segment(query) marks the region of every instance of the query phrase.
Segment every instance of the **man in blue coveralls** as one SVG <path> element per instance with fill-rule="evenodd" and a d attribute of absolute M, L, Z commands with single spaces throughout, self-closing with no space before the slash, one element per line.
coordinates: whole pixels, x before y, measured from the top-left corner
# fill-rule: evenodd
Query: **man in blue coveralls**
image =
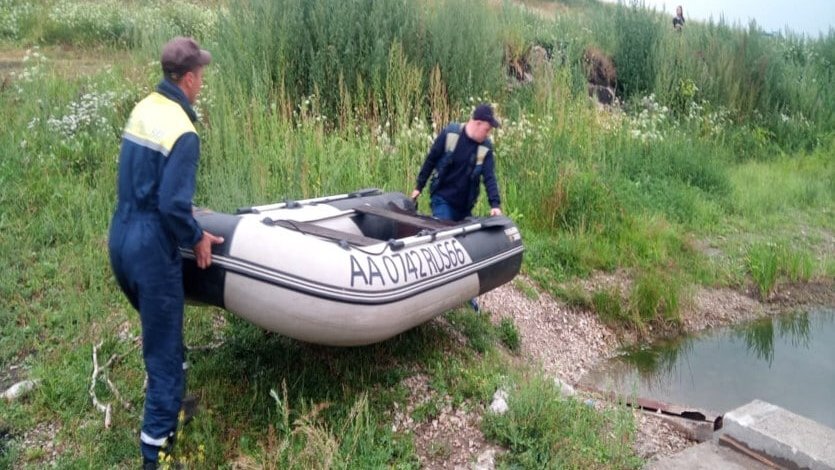
<path fill-rule="evenodd" d="M 185 388 L 185 363 L 183 337 L 184 292 L 179 246 L 193 249 L 198 267 L 205 270 L 211 263 L 211 248 L 213 244 L 223 243 L 223 239 L 201 229 L 192 215 L 192 201 L 200 152 L 200 142 L 194 126 L 197 117 L 192 107 L 202 87 L 203 67 L 210 63 L 211 55 L 190 38 L 176 37 L 164 46 L 161 56 L 163 79 L 152 93 L 135 106 L 124 129 L 119 160 L 117 188 L 118 200 L 110 228 L 109 247 L 111 264 L 118 283 L 132 305 L 141 314 L 143 357 L 148 377 L 140 444 L 145 468 L 156 468 L 159 451 L 172 446 Z"/>
<path fill-rule="evenodd" d="M 453 123 L 444 128 L 434 141 L 418 175 L 415 188 L 411 195 L 413 201 L 419 197 L 430 176 L 434 175 L 430 184 L 430 202 L 433 216 L 439 219 L 457 221 L 470 217 L 478 197 L 482 180 L 487 193 L 491 216 L 501 215 L 499 190 L 494 171 L 495 166 L 492 142 L 489 138 L 492 129 L 500 127 L 500 123 L 495 117 L 493 108 L 489 104 L 481 103 L 475 108 L 469 121 L 463 124 Z M 477 300 L 471 298 L 470 305 L 474 310 L 479 311 Z"/>

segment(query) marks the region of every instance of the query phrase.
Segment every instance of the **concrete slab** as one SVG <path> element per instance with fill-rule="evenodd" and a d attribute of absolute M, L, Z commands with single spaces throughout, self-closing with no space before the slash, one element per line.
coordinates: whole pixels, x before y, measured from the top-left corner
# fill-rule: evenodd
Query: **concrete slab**
<path fill-rule="evenodd" d="M 754 452 L 767 457 L 781 466 L 792 468 L 808 468 L 814 470 L 835 470 L 835 431 L 812 420 L 795 414 L 778 406 L 759 400 L 755 400 L 725 414 L 723 428 L 720 432 Z"/>
<path fill-rule="evenodd" d="M 708 441 L 686 449 L 678 453 L 650 463 L 644 468 L 648 470 L 679 470 L 683 469 L 694 470 L 714 470 L 718 469 L 729 470 L 773 470 L 774 467 L 768 466 L 728 448 L 718 446 L 715 442 Z"/>

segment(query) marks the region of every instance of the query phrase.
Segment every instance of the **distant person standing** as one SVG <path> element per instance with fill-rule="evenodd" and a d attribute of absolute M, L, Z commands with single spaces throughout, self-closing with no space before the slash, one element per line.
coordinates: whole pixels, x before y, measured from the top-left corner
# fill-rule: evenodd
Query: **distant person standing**
<path fill-rule="evenodd" d="M 197 116 L 192 106 L 201 90 L 203 82 L 203 68 L 211 62 L 211 55 L 190 38 L 176 37 L 164 45 L 161 56 L 163 78 L 154 91 L 135 106 L 124 129 L 119 158 L 117 186 L 118 201 L 112 220 L 109 236 L 110 260 L 117 282 L 133 307 L 139 311 L 141 321 L 143 357 L 148 379 L 140 441 L 144 469 L 156 469 L 161 448 L 170 453 L 177 426 L 185 388 L 185 364 L 183 336 L 184 291 L 179 247 L 193 248 L 198 268 L 206 269 L 211 263 L 211 247 L 225 240 L 201 229 L 192 214 L 192 202 L 200 153 L 200 142 L 194 126 Z"/>
<path fill-rule="evenodd" d="M 681 5 L 676 7 L 676 16 L 672 20 L 673 27 L 677 31 L 681 31 L 681 30 L 685 23 L 685 19 L 683 15 L 683 9 Z"/>
<path fill-rule="evenodd" d="M 436 138 L 427 155 L 418 175 L 415 188 L 410 196 L 417 201 L 431 174 L 433 176 L 430 186 L 430 202 L 433 216 L 442 220 L 460 221 L 470 216 L 478 198 L 482 181 L 487 193 L 491 216 L 501 215 L 499 190 L 494 170 L 495 166 L 492 142 L 489 138 L 492 129 L 500 127 L 499 121 L 495 118 L 493 109 L 489 104 L 483 103 L 475 108 L 470 119 L 465 123 L 453 123 L 446 126 Z M 472 299 L 469 303 L 474 310 L 479 310 L 476 300 Z"/>

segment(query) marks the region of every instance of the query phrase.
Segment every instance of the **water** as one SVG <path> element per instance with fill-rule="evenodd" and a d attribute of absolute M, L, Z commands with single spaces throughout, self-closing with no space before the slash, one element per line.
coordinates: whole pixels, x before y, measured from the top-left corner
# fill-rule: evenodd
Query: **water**
<path fill-rule="evenodd" d="M 756 398 L 772 403 L 835 429 L 835 308 L 821 308 L 714 331 L 698 336 L 690 336 L 627 352 L 588 374 L 583 380 L 584 384 L 630 396 L 635 396 L 695 407 L 722 414 Z"/>

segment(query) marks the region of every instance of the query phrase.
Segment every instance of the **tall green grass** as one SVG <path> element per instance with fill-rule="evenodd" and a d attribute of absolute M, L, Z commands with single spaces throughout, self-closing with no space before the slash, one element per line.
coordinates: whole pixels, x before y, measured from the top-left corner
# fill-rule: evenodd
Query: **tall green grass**
<path fill-rule="evenodd" d="M 759 159 L 769 156 L 774 149 L 751 149 L 750 135 L 759 133 L 767 143 L 788 151 L 813 149 L 820 144 L 820 136 L 833 127 L 835 96 L 833 89 L 832 58 L 833 31 L 819 38 L 810 38 L 787 32 L 775 36 L 767 34 L 755 24 L 742 27 L 724 22 L 689 22 L 680 33 L 672 29 L 667 16 L 644 8 L 641 2 L 626 2 L 615 6 L 586 10 L 587 21 L 596 27 L 589 33 L 570 31 L 584 42 L 598 45 L 613 58 L 618 68 L 619 86 L 626 98 L 655 94 L 661 102 L 682 115 L 686 115 L 691 103 L 698 104 L 704 102 L 729 109 L 735 123 L 747 130 L 737 136 L 736 152 L 740 157 Z"/>
<path fill-rule="evenodd" d="M 619 73 L 618 87 L 624 99 L 635 99 L 651 94 L 682 116 L 694 105 L 722 107 L 744 131 L 733 135 L 735 153 L 742 158 L 765 158 L 776 149 L 809 151 L 817 147 L 833 125 L 835 104 L 832 69 L 835 32 L 813 39 L 787 32 L 770 37 L 754 24 L 744 27 L 723 22 L 690 22 L 682 32 L 673 31 L 666 16 L 637 2 L 578 7 L 550 22 L 507 3 L 495 7 L 473 0 L 407 2 L 399 0 L 392 2 L 316 0 L 311 2 L 248 0 L 229 8 L 203 8 L 203 2 L 150 3 L 123 8 L 116 2 L 39 2 L 40 15 L 13 0 L 0 22 L 0 34 L 48 43 L 83 44 L 122 44 L 157 53 L 159 44 L 173 34 L 187 34 L 214 42 L 219 64 L 228 69 L 229 85 L 263 104 L 275 104 L 287 118 L 301 102 L 315 95 L 322 112 L 343 126 L 353 127 L 352 116 L 398 125 L 431 116 L 437 126 L 455 116 L 455 110 L 470 97 L 514 102 L 506 92 L 508 70 L 523 63 L 534 44 L 546 48 L 554 64 L 564 68 L 577 92 L 584 88 L 582 54 L 589 45 L 599 47 L 613 58 Z"/>
<path fill-rule="evenodd" d="M 499 91 L 502 82 L 501 59 L 502 49 L 496 33 L 499 28 L 498 18 L 474 0 L 429 2 L 425 5 L 408 1 L 378 2 L 367 0 L 338 1 L 332 0 L 300 1 L 294 0 L 278 1 L 252 0 L 243 3 L 222 18 L 217 37 L 218 43 L 226 46 L 219 51 L 219 64 L 228 70 L 227 75 L 247 96 L 260 102 L 276 102 L 287 118 L 297 105 L 312 96 L 317 98 L 322 113 L 332 117 L 339 116 L 343 125 L 353 122 L 351 116 L 383 122 L 396 120 L 395 125 L 408 124 L 414 116 L 426 117 L 425 107 L 430 103 L 423 99 L 431 93 L 440 94 L 437 99 L 459 104 L 469 96 L 491 96 Z"/>
<path fill-rule="evenodd" d="M 658 65 L 659 45 L 662 31 L 658 20 L 652 15 L 648 15 L 642 2 L 634 0 L 628 4 L 619 4 L 614 17 L 614 33 L 616 37 L 616 45 L 613 55 L 617 69 L 618 77 L 617 85 L 625 98 L 648 95 L 653 89 Z"/>

